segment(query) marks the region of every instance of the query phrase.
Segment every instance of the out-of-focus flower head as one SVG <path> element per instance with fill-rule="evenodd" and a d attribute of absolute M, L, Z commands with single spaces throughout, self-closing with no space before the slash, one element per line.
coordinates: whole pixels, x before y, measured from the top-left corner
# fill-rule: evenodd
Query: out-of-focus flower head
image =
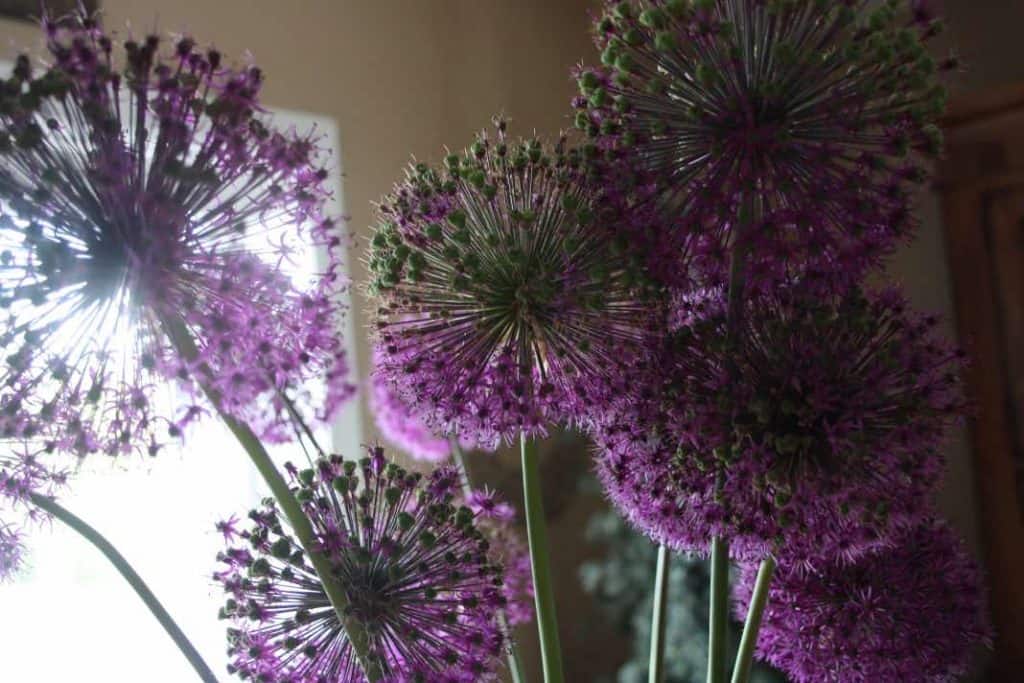
<path fill-rule="evenodd" d="M 986 596 L 980 570 L 946 523 L 928 521 L 902 535 L 891 549 L 865 556 L 853 565 L 832 566 L 813 572 L 779 566 L 771 586 L 755 654 L 785 672 L 796 683 L 867 683 L 879 681 L 916 681 L 940 683 L 958 680 L 968 669 L 977 645 L 990 642 L 992 634 L 986 613 Z M 744 565 L 735 589 L 737 615 L 746 613 L 757 574 L 757 564 Z"/>
<path fill-rule="evenodd" d="M 678 328 L 661 341 L 656 359 L 630 373 L 634 388 L 610 406 L 594 431 L 600 452 L 598 470 L 607 492 L 619 510 L 650 537 L 677 550 L 705 550 L 713 535 L 727 538 L 735 555 L 757 559 L 778 549 L 794 562 L 848 561 L 871 548 L 889 543 L 894 532 L 916 522 L 941 475 L 943 461 L 937 449 L 946 430 L 965 410 L 958 377 L 963 355 L 935 334 L 936 318 L 912 313 L 894 289 L 867 296 L 857 291 L 822 299 L 792 287 L 746 301 L 734 343 L 728 340 L 724 294 L 715 290 L 679 300 L 684 308 L 674 317 Z"/>
<path fill-rule="evenodd" d="M 203 412 L 200 387 L 216 396 L 221 409 L 243 418 L 266 435 L 279 435 L 286 412 L 279 393 L 296 392 L 307 377 L 326 377 L 330 387 L 318 413 L 323 417 L 351 394 L 344 350 L 337 332 L 342 309 L 334 297 L 348 285 L 339 269 L 344 242 L 323 210 L 329 195 L 316 136 L 276 130 L 258 102 L 263 76 L 256 66 L 229 67 L 218 50 L 201 50 L 189 36 L 167 42 L 155 35 L 122 38 L 100 29 L 96 18 L 80 12 L 60 20 L 44 19 L 49 64 L 37 69 L 27 57 L 18 57 L 12 76 L 0 88 L 0 304 L 6 313 L 0 339 L 6 362 L 0 373 L 0 428 L 5 438 L 20 438 L 72 453 L 149 451 L 153 453 Z M 327 251 L 329 265 L 310 281 L 289 275 L 290 262 L 312 244 Z"/>
<path fill-rule="evenodd" d="M 588 156 L 611 172 L 606 177 L 631 204 L 656 204 L 664 219 L 647 224 L 654 229 L 683 233 L 672 240 L 710 281 L 724 282 L 729 252 L 742 240 L 750 261 L 748 279 L 755 289 L 798 275 L 810 286 L 849 285 L 912 231 L 909 190 L 926 177 L 922 161 L 939 153 L 942 142 L 936 122 L 947 96 L 936 75 L 955 66 L 955 59 L 936 61 L 924 46 L 943 26 L 921 3 L 902 0 L 825 2 L 812 0 L 638 0 L 607 2 L 594 29 L 602 65 L 578 69 L 577 125 L 592 137 Z M 648 256 L 663 261 L 664 252 L 646 250 Z"/>

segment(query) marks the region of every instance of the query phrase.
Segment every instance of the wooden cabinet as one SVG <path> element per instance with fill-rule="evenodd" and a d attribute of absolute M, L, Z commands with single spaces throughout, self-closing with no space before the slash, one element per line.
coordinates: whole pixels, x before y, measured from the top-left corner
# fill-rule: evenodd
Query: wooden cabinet
<path fill-rule="evenodd" d="M 996 644 L 990 681 L 1019 681 L 1024 667 L 1024 510 L 1020 504 L 1024 499 L 1024 86 L 971 97 L 952 107 L 945 123 L 948 146 L 947 157 L 940 169 L 938 189 L 941 197 L 948 252 L 953 279 L 959 336 L 971 359 L 966 382 L 976 408 L 970 423 L 979 520 L 990 589 Z"/>

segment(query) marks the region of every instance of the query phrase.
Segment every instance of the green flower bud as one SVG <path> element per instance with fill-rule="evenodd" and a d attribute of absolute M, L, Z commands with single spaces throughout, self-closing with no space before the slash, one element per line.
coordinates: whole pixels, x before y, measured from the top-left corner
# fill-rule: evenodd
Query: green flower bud
<path fill-rule="evenodd" d="M 654 43 L 656 50 L 663 52 L 668 52 L 677 48 L 677 41 L 674 33 L 666 31 L 660 31 L 655 36 Z"/>

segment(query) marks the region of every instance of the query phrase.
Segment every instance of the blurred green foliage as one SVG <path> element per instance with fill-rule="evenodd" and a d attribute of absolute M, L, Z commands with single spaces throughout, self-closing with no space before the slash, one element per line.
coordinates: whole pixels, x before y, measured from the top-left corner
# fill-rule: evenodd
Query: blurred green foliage
<path fill-rule="evenodd" d="M 603 511 L 591 517 L 586 532 L 588 541 L 606 547 L 604 559 L 587 562 L 580 567 L 580 577 L 585 590 L 595 597 L 619 627 L 632 638 L 632 657 L 618 671 L 595 683 L 646 683 L 648 675 L 649 644 L 657 547 L 648 539 L 633 530 L 613 511 Z M 666 630 L 666 683 L 704 683 L 708 642 L 708 564 L 707 560 L 674 554 L 671 560 L 669 578 L 669 603 Z M 764 665 L 757 664 L 751 678 L 754 683 L 785 683 L 785 677 Z M 730 658 L 734 657 L 742 626 L 733 622 L 730 635 Z"/>

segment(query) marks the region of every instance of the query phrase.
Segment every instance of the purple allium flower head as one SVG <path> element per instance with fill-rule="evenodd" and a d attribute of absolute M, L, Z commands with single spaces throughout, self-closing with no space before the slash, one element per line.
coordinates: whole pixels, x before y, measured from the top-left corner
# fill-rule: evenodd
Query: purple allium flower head
<path fill-rule="evenodd" d="M 4 443 L 5 453 L 0 454 L 0 581 L 12 577 L 20 567 L 26 526 L 40 521 L 48 517 L 30 501 L 32 495 L 52 496 L 67 482 L 68 472 L 60 465 L 52 462 L 53 456 L 28 449 L 17 443 Z"/>
<path fill-rule="evenodd" d="M 357 463 L 336 457 L 319 461 L 314 468 L 293 473 L 302 502 L 337 579 L 346 589 L 352 613 L 365 627 L 372 656 L 388 683 L 420 681 L 489 681 L 499 663 L 503 642 L 498 616 L 505 602 L 502 592 L 502 567 L 489 559 L 490 544 L 477 525 L 476 516 L 469 508 L 454 506 L 458 477 L 452 468 L 443 468 L 426 477 L 386 462 L 380 449 L 371 449 L 371 456 Z M 275 507 L 270 502 L 250 513 L 251 527 L 239 534 L 247 543 L 231 547 L 218 557 L 227 567 L 214 575 L 229 595 L 220 615 L 232 621 L 229 637 L 232 670 L 243 678 L 274 683 L 353 683 L 366 680 L 316 574 L 285 527 Z"/>
<path fill-rule="evenodd" d="M 564 137 L 551 149 L 535 139 L 516 141 L 506 138 L 504 121 L 499 120 L 493 140 L 482 133 L 465 153 L 448 155 L 443 170 L 417 163 L 379 207 L 380 223 L 373 238 L 370 257 L 371 291 L 380 301 L 377 330 L 382 372 L 436 432 L 465 435 L 488 447 L 519 432 L 542 433 L 547 423 L 574 421 L 587 406 L 585 396 L 620 374 L 622 361 L 639 340 L 644 308 L 635 296 L 640 288 L 633 266 L 616 252 L 609 225 L 596 209 L 596 188 L 588 184 L 578 152 L 567 148 Z"/>
<path fill-rule="evenodd" d="M 928 521 L 902 535 L 891 549 L 865 555 L 856 564 L 826 567 L 816 572 L 778 568 L 772 583 L 755 654 L 786 673 L 796 683 L 873 683 L 881 681 L 912 681 L 926 683 L 956 682 L 968 670 L 975 648 L 992 639 L 986 612 L 986 597 L 980 570 L 954 533 L 944 522 Z M 737 615 L 745 615 L 756 579 L 757 564 L 743 565 L 735 591 Z"/>
<path fill-rule="evenodd" d="M 504 594 L 507 600 L 505 612 L 509 624 L 513 626 L 529 623 L 534 620 L 534 591 L 532 575 L 532 566 L 528 547 L 521 537 L 512 533 L 510 529 L 498 535 L 502 550 L 505 564 Z"/>
<path fill-rule="evenodd" d="M 699 269 L 721 282 L 740 223 L 750 258 L 748 282 L 754 288 L 798 275 L 808 282 L 826 277 L 850 283 L 910 232 L 909 187 L 926 177 L 919 159 L 937 154 L 942 138 L 934 123 L 947 97 L 935 75 L 949 64 L 937 64 L 923 45 L 942 28 L 937 20 L 905 0 L 824 2 L 817 0 L 640 0 L 607 3 L 594 31 L 603 65 L 578 69 L 577 125 L 593 138 L 590 157 L 626 163 L 641 198 L 656 202 L 673 230 L 688 233 L 682 244 L 692 251 Z"/>
<path fill-rule="evenodd" d="M 370 407 L 377 427 L 384 439 L 415 460 L 430 462 L 441 462 L 447 460 L 451 454 L 451 445 L 449 439 L 437 434 L 426 424 L 424 419 L 413 410 L 408 399 L 397 393 L 386 375 L 375 370 L 369 377 L 370 394 L 369 392 Z M 468 450 L 475 448 L 476 444 L 470 438 L 460 437 L 459 441 L 462 448 Z M 379 364 L 382 353 L 375 348 L 373 354 L 375 369 Z"/>
<path fill-rule="evenodd" d="M 500 560 L 504 568 L 503 594 L 506 601 L 504 610 L 508 623 L 514 626 L 532 621 L 534 614 L 534 593 L 529 548 L 515 528 L 516 509 L 489 488 L 471 490 L 465 499 L 466 504 L 476 515 L 481 530 L 490 543 L 492 556 Z"/>
<path fill-rule="evenodd" d="M 257 102 L 263 77 L 256 67 L 229 68 L 216 50 L 200 51 L 191 38 L 179 38 L 166 48 L 157 36 L 122 40 L 101 30 L 93 17 L 81 14 L 44 23 L 50 64 L 37 73 L 28 57 L 19 57 L 12 76 L 0 89 L 0 303 L 7 313 L 0 336 L 6 363 L 0 374 L 3 436 L 42 438 L 46 447 L 83 453 L 98 450 L 115 453 L 148 448 L 152 452 L 205 410 L 197 404 L 156 391 L 170 379 L 195 394 L 202 383 L 218 395 L 221 406 L 269 434 L 278 432 L 283 406 L 253 400 L 293 389 L 305 376 L 328 376 L 327 411 L 350 394 L 344 352 L 336 333 L 340 308 L 331 297 L 346 285 L 338 269 L 343 242 L 323 212 L 328 193 L 315 136 L 275 131 Z M 331 265 L 311 283 L 293 282 L 283 268 L 303 240 L 326 247 Z M 196 340 L 198 359 L 185 362 L 170 341 L 184 329 Z"/>
<path fill-rule="evenodd" d="M 746 301 L 736 343 L 727 344 L 724 295 L 714 290 L 683 300 L 674 331 L 667 335 L 653 361 L 630 374 L 634 386 L 598 420 L 593 433 L 600 449 L 598 471 L 608 494 L 621 512 L 650 537 L 677 550 L 705 550 L 714 534 L 727 538 L 736 557 L 756 559 L 783 547 L 786 557 L 808 562 L 848 560 L 873 547 L 886 544 L 894 530 L 916 522 L 941 474 L 943 463 L 937 449 L 946 427 L 963 413 L 958 374 L 963 356 L 935 335 L 936 318 L 912 314 L 894 289 L 870 296 L 856 291 L 822 300 L 792 287 Z"/>
<path fill-rule="evenodd" d="M 23 545 L 20 530 L 5 522 L 0 519 L 0 582 L 5 581 L 15 575 L 21 566 L 23 551 Z"/>

